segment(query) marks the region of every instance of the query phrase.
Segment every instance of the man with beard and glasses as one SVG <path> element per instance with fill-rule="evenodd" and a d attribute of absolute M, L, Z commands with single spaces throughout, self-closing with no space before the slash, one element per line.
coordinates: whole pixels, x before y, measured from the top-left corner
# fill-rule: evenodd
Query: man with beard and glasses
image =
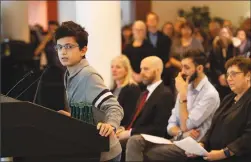
<path fill-rule="evenodd" d="M 154 136 L 164 137 L 166 132 L 166 128 L 169 122 L 166 119 L 170 117 L 172 109 L 174 105 L 174 98 L 169 88 L 164 86 L 164 84 L 161 78 L 161 74 L 163 70 L 163 63 L 161 59 L 156 56 L 149 56 L 142 60 L 140 66 L 141 70 L 140 74 L 142 79 L 143 84 L 147 85 L 147 90 L 142 93 L 138 100 L 137 105 L 135 111 L 132 115 L 131 119 L 128 125 L 124 127 L 119 128 L 116 133 L 121 143 L 123 149 L 125 149 L 126 143 L 129 137 L 132 135 L 144 133 L 145 134 L 156 135 Z"/>
<path fill-rule="evenodd" d="M 198 50 L 188 50 L 183 56 L 181 61 L 182 67 L 181 71 L 175 79 L 175 83 L 178 94 L 176 101 L 175 106 L 172 111 L 172 114 L 168 121 L 167 131 L 169 135 L 173 137 L 171 140 L 179 140 L 189 136 L 193 138 L 198 141 L 203 137 L 209 128 L 211 124 L 212 118 L 214 114 L 220 103 L 220 99 L 218 93 L 214 87 L 209 81 L 207 77 L 204 72 L 204 67 L 206 63 L 206 55 Z M 140 135 L 135 135 L 130 138 L 127 143 L 126 150 L 126 161 L 141 161 L 145 160 L 144 157 L 148 160 L 153 161 L 182 162 L 187 160 L 187 156 L 183 150 L 179 148 L 175 145 L 155 144 L 151 143 L 147 141 Z"/>

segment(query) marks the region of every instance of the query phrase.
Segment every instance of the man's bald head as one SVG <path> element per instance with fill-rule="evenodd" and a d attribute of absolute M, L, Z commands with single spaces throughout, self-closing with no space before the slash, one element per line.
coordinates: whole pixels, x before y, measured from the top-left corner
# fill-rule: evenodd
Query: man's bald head
<path fill-rule="evenodd" d="M 158 81 L 161 79 L 161 75 L 163 70 L 163 64 L 162 60 L 158 57 L 154 56 L 150 56 L 148 57 L 147 57 L 141 61 L 141 74 L 143 82 L 146 85 L 148 85 Z"/>
<path fill-rule="evenodd" d="M 146 57 L 146 58 L 142 60 L 142 62 L 146 62 L 148 64 L 153 68 L 160 71 L 161 74 L 163 70 L 163 63 L 161 59 L 159 57 L 155 56 L 148 56 L 150 57 Z"/>

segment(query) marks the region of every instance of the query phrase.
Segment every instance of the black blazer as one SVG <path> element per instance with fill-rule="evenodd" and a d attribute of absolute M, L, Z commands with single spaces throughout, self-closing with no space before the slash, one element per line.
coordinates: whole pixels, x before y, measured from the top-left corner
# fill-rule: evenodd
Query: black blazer
<path fill-rule="evenodd" d="M 205 144 L 206 149 L 211 150 L 219 150 L 228 147 L 231 151 L 235 153 L 234 157 L 229 158 L 229 161 L 238 162 L 251 162 L 251 87 L 249 89 L 240 99 L 237 103 L 232 106 L 234 100 L 235 94 L 230 94 L 223 100 L 212 121 L 212 125 L 206 134 L 201 141 L 201 142 Z"/>
<path fill-rule="evenodd" d="M 169 59 L 169 56 L 172 42 L 170 38 L 169 37 L 164 35 L 162 32 L 158 31 L 157 34 L 157 43 L 155 48 L 155 52 L 156 56 L 157 56 L 162 59 L 164 66 L 165 64 Z M 147 34 L 147 38 L 151 44 L 151 42 L 149 36 L 149 31 Z"/>
<path fill-rule="evenodd" d="M 132 128 L 131 135 L 145 133 L 143 134 L 148 134 L 163 137 L 165 136 L 166 128 L 167 127 L 169 118 L 171 114 L 171 111 L 174 105 L 174 98 L 169 88 L 165 87 L 163 83 L 163 81 L 153 92 L 146 102 L 140 113 L 134 122 L 132 126 Z"/>
<path fill-rule="evenodd" d="M 131 116 L 135 110 L 138 98 L 139 98 L 141 92 L 139 87 L 137 85 L 131 84 L 132 85 L 127 85 L 121 89 L 121 90 L 118 97 L 118 101 L 119 103 L 122 107 L 124 111 L 124 116 L 121 122 L 121 126 L 125 126 L 129 125 L 129 124 L 131 117 Z M 114 90 L 111 91 L 114 92 Z"/>
<path fill-rule="evenodd" d="M 224 68 L 226 62 L 235 55 L 234 52 L 234 46 L 231 44 L 228 48 L 226 57 L 224 59 L 223 55 L 222 50 L 221 48 L 215 49 L 214 49 L 211 51 L 209 56 L 210 68 L 211 71 L 213 76 L 211 78 L 214 84 L 219 85 L 218 77 L 221 75 L 226 73 L 226 71 L 225 66 Z"/>

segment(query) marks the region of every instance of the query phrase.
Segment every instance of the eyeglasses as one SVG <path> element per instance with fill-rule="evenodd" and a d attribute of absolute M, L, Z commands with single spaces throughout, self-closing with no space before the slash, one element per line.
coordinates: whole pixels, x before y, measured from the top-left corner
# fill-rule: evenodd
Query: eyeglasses
<path fill-rule="evenodd" d="M 62 45 L 58 44 L 54 46 L 54 47 L 56 51 L 61 51 L 64 47 L 65 49 L 66 50 L 70 50 L 76 47 L 80 47 L 77 45 L 72 44 L 68 44 Z"/>
<path fill-rule="evenodd" d="M 235 71 L 228 73 L 226 75 L 226 79 L 230 76 L 232 78 L 234 78 L 238 75 L 236 74 L 244 73 L 242 72 L 233 72 Z"/>

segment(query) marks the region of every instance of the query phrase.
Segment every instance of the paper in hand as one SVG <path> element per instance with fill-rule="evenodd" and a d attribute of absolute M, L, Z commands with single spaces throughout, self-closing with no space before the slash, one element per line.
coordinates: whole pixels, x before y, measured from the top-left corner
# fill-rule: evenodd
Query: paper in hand
<path fill-rule="evenodd" d="M 171 141 L 164 138 L 159 137 L 145 134 L 141 134 L 142 137 L 147 141 L 152 142 L 150 143 L 161 144 L 173 144 Z"/>
<path fill-rule="evenodd" d="M 174 144 L 188 153 L 200 156 L 204 156 L 207 152 L 208 153 L 199 143 L 189 136 L 189 137 L 184 138 L 184 139 L 179 141 L 175 141 L 173 142 Z"/>

